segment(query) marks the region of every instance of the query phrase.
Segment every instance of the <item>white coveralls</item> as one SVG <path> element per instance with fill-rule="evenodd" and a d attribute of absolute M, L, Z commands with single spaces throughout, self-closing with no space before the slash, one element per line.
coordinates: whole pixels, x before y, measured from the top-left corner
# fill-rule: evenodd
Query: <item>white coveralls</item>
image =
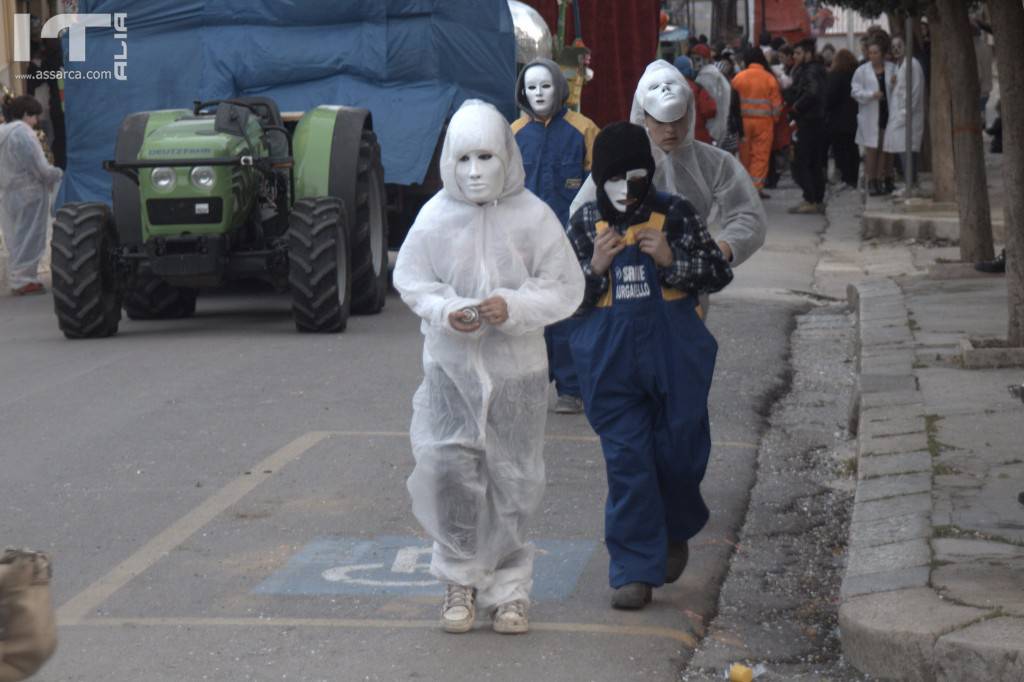
<path fill-rule="evenodd" d="M 651 143 L 655 164 L 654 187 L 660 191 L 681 196 L 688 200 L 708 223 L 712 222 L 712 210 L 716 209 L 721 230 L 714 238 L 728 243 L 734 253 L 730 265 L 734 267 L 744 262 L 763 245 L 768 221 L 763 206 L 747 172 L 734 156 L 723 150 L 693 139 L 695 115 L 692 93 L 687 85 L 680 93 L 686 100 L 687 137 L 670 155 Z M 686 81 L 677 69 L 664 60 L 657 60 L 648 66 L 638 85 L 631 110 L 630 121 L 641 126 L 645 125 L 642 98 L 652 84 L 670 78 Z M 589 177 L 571 204 L 570 216 L 585 203 L 596 201 L 596 187 Z"/>
<path fill-rule="evenodd" d="M 45 252 L 47 232 L 50 214 L 50 195 L 52 190 L 62 179 L 62 170 L 50 165 L 32 128 L 25 122 L 19 120 L 0 125 L 0 227 L 8 254 L 8 284 L 12 290 L 37 281 L 37 268 Z"/>
<path fill-rule="evenodd" d="M 394 283 L 406 304 L 422 319 L 424 380 L 414 397 L 411 439 L 416 466 L 407 483 L 415 515 L 434 542 L 431 573 L 444 582 L 477 587 L 477 606 L 484 609 L 530 596 L 534 547 L 524 541 L 524 528 L 541 501 L 545 483 L 543 452 L 549 378 L 543 328 L 570 316 L 583 301 L 584 276 L 559 220 L 545 203 L 524 189 L 524 171 L 519 149 L 503 116 L 491 105 L 471 99 L 452 117 L 443 146 L 440 166 L 444 188 L 422 208 L 400 251 L 394 273 Z M 463 155 L 476 150 L 487 150 L 500 159 L 505 169 L 504 185 L 498 200 L 480 206 L 465 198 L 455 178 L 455 162 Z M 474 333 L 458 332 L 449 325 L 448 314 L 498 294 L 508 302 L 508 320 L 499 326 L 484 325 Z"/>

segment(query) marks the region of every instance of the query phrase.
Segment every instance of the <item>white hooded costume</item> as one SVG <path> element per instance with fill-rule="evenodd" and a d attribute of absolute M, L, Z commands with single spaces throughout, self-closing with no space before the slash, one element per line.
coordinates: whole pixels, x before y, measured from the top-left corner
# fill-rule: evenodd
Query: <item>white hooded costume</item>
<path fill-rule="evenodd" d="M 559 220 L 547 205 L 524 188 L 524 171 L 520 153 L 506 120 L 492 105 L 470 99 L 452 117 L 439 161 L 444 188 L 422 208 L 403 245 L 394 271 L 394 283 L 406 304 L 422 318 L 424 381 L 414 396 L 411 438 L 416 465 L 407 483 L 415 515 L 434 541 L 431 572 L 444 582 L 477 587 L 477 605 L 483 609 L 516 600 L 527 600 L 532 583 L 533 546 L 524 541 L 525 525 L 541 501 L 545 481 L 543 451 L 549 381 L 543 328 L 570 316 L 583 301 L 584 276 Z M 467 198 L 456 177 L 456 164 L 463 156 L 480 149 L 492 153 L 504 166 L 504 183 L 497 200 L 480 205 Z M 491 296 L 502 296 L 508 303 L 508 320 L 497 327 L 486 324 L 473 333 L 458 332 L 449 325 L 448 313 L 472 306 Z"/>
<path fill-rule="evenodd" d="M 652 151 L 656 165 L 654 185 L 657 190 L 681 196 L 690 201 L 705 220 L 711 222 L 712 209 L 716 207 L 721 229 L 715 239 L 728 243 L 734 255 L 730 264 L 735 267 L 748 259 L 764 243 L 767 226 L 766 214 L 748 173 L 734 156 L 723 150 L 693 139 L 695 111 L 692 93 L 688 86 L 680 90 L 685 103 L 686 137 L 672 153 L 666 153 L 651 142 Z M 663 60 L 657 60 L 648 66 L 637 87 L 629 121 L 645 127 L 644 97 L 653 85 L 674 79 L 685 84 L 685 79 L 675 67 Z M 585 203 L 596 201 L 596 189 L 592 178 L 587 179 L 571 205 L 570 215 Z"/>
<path fill-rule="evenodd" d="M 731 97 L 732 87 L 728 80 L 714 64 L 706 64 L 699 70 L 695 81 L 707 90 L 716 102 L 716 116 L 707 122 L 708 131 L 716 142 L 721 143 L 728 134 L 728 124 L 731 106 Z"/>
<path fill-rule="evenodd" d="M 0 126 L 0 227 L 8 254 L 8 284 L 12 290 L 37 281 L 37 267 L 46 250 L 47 229 L 50 216 L 50 192 L 62 179 L 62 170 L 50 165 L 32 128 L 25 122 L 18 120 Z"/>

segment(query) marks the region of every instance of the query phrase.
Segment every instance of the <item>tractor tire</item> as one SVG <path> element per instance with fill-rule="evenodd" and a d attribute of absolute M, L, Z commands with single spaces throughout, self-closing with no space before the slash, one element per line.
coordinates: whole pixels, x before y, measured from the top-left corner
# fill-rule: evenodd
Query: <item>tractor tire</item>
<path fill-rule="evenodd" d="M 116 335 L 121 317 L 122 292 L 115 265 L 115 257 L 118 239 L 109 208 L 102 204 L 67 204 L 57 212 L 53 230 L 52 247 L 52 267 L 54 305 L 60 329 L 68 339 L 100 338 Z"/>
<path fill-rule="evenodd" d="M 374 132 L 370 130 L 363 130 L 360 143 L 356 195 L 352 236 L 352 312 L 361 315 L 377 314 L 384 308 L 389 287 L 388 258 L 388 237 L 387 200 L 380 154 L 380 147 Z"/>
<path fill-rule="evenodd" d="M 134 320 L 180 319 L 190 317 L 194 314 L 196 308 L 197 290 L 191 288 L 175 287 L 158 278 L 150 276 L 138 276 L 131 282 L 126 291 L 123 304 L 127 317 Z"/>
<path fill-rule="evenodd" d="M 315 197 L 295 202 L 289 219 L 288 238 L 289 272 L 288 279 L 292 294 L 292 309 L 296 327 L 301 332 L 325 333 L 345 331 L 351 307 L 352 275 L 349 253 L 349 227 L 344 204 L 340 199 L 329 197 Z"/>

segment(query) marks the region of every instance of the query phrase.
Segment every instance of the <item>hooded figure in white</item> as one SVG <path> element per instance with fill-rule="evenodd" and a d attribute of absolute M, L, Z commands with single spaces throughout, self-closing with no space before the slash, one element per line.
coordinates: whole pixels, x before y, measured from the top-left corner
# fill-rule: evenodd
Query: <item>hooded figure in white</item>
<path fill-rule="evenodd" d="M 543 452 L 549 378 L 543 328 L 572 315 L 583 301 L 584 277 L 562 226 L 548 205 L 524 189 L 524 171 L 519 149 L 503 116 L 492 105 L 470 99 L 452 116 L 439 163 L 444 187 L 421 210 L 398 255 L 393 280 L 405 303 L 422 318 L 424 381 L 414 396 L 411 438 L 416 465 L 407 483 L 415 515 L 435 542 L 430 571 L 445 583 L 475 588 L 478 607 L 486 608 L 518 601 L 526 604 L 532 584 L 533 547 L 524 540 L 525 525 L 541 501 L 545 483 Z M 507 319 L 498 324 L 483 323 L 473 331 L 455 329 L 451 314 L 477 305 L 484 320 L 484 303 L 499 297 L 507 303 Z"/>
<path fill-rule="evenodd" d="M 646 128 L 645 113 L 660 121 L 668 123 L 683 119 L 684 137 L 672 152 L 665 152 L 652 141 L 651 145 L 655 163 L 654 186 L 657 190 L 681 196 L 689 201 L 706 221 L 711 223 L 712 210 L 716 209 L 721 229 L 715 240 L 728 246 L 727 257 L 731 251 L 730 265 L 734 267 L 746 261 L 764 242 L 767 226 L 767 219 L 760 199 L 746 171 L 734 156 L 724 150 L 693 140 L 695 111 L 692 93 L 678 69 L 663 60 L 657 60 L 648 66 L 637 87 L 629 121 Z M 654 94 L 661 85 L 679 83 L 686 86 L 676 89 L 681 102 L 676 106 L 664 108 Z M 588 178 L 572 203 L 570 215 L 585 203 L 596 201 L 596 189 L 592 178 Z"/>
<path fill-rule="evenodd" d="M 8 283 L 12 291 L 37 282 L 37 267 L 46 250 L 47 229 L 50 215 L 50 195 L 52 190 L 62 179 L 62 170 L 50 165 L 31 126 L 20 119 L 0 126 L 0 225 L 8 255 Z"/>

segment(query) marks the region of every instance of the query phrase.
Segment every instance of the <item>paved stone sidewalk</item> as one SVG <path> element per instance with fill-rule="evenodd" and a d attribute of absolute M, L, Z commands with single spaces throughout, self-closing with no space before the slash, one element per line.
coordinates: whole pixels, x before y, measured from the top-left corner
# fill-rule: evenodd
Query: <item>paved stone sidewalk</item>
<path fill-rule="evenodd" d="M 944 279 L 938 274 L 898 279 L 878 278 L 855 283 L 850 289 L 851 303 L 858 314 L 860 347 L 858 480 L 840 619 L 844 653 L 860 669 L 876 677 L 921 680 L 1023 680 L 1024 673 L 1024 508 L 1016 499 L 1024 484 L 1024 405 L 1008 393 L 1007 385 L 1024 382 L 1024 369 L 964 370 L 959 363 L 959 342 L 965 335 L 1005 335 L 1006 295 L 1003 278 Z"/>

